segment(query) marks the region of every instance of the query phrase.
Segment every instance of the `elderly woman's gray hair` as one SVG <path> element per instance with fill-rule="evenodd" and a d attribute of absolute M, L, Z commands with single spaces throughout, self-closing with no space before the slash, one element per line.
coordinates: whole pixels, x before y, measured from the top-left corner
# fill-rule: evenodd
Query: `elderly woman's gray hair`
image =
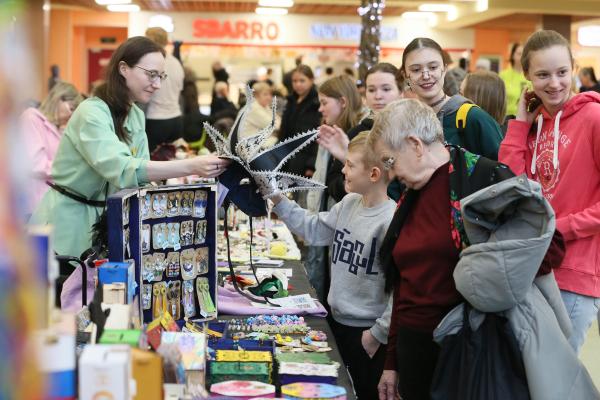
<path fill-rule="evenodd" d="M 369 143 L 372 148 L 378 140 L 382 140 L 384 145 L 393 150 L 400 150 L 407 137 L 412 136 L 421 140 L 425 145 L 429 145 L 435 142 L 444 143 L 444 136 L 442 126 L 433 109 L 420 101 L 415 99 L 401 99 L 387 105 L 383 111 L 376 115 L 373 127 L 369 136 Z"/>

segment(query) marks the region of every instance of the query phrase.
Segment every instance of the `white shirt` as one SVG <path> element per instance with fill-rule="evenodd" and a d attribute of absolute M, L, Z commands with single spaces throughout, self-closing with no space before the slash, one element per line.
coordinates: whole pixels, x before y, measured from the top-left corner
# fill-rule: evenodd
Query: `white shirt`
<path fill-rule="evenodd" d="M 146 119 L 161 120 L 175 118 L 182 115 L 179 100 L 180 93 L 183 88 L 184 72 L 182 65 L 173 55 L 167 54 L 165 58 L 165 71 L 167 78 L 161 82 L 161 86 L 159 90 L 155 92 L 151 100 L 148 104 L 146 112 Z"/>

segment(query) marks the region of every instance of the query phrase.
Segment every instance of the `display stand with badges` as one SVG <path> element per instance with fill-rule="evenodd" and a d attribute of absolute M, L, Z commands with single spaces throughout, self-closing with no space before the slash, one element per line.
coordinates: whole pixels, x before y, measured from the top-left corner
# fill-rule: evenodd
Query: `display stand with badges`
<path fill-rule="evenodd" d="M 143 323 L 148 323 L 167 311 L 178 321 L 183 321 L 185 317 L 192 319 L 213 319 L 217 316 L 216 299 L 216 259 L 217 203 L 216 185 L 193 184 L 189 185 L 150 187 L 138 189 L 126 189 L 109 196 L 107 204 L 109 255 L 111 261 L 133 260 L 135 264 L 135 274 L 138 287 L 136 291 Z"/>

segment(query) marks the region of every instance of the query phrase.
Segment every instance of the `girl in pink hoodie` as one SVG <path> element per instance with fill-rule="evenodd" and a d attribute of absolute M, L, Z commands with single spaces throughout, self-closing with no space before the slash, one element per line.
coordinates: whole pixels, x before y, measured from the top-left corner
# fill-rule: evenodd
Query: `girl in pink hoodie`
<path fill-rule="evenodd" d="M 573 60 L 569 44 L 565 38 L 555 31 L 537 31 L 530 36 L 524 47 L 521 61 L 526 78 L 532 82 L 533 92 L 525 91 L 520 98 L 516 119 L 509 122 L 507 134 L 500 147 L 499 160 L 509 166 L 516 175 L 526 173 L 528 177 L 541 183 L 544 195 L 554 208 L 557 220 L 557 229 L 563 234 L 566 244 L 566 255 L 560 268 L 554 270 L 565 304 L 573 325 L 573 332 L 569 340 L 577 353 L 600 306 L 600 94 L 587 92 L 577 95 L 572 94 Z"/>

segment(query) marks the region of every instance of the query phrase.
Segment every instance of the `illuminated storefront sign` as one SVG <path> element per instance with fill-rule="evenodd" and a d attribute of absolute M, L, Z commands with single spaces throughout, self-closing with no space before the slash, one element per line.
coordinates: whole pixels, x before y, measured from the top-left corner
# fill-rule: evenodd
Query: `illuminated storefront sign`
<path fill-rule="evenodd" d="M 361 33 L 361 24 L 355 23 L 340 23 L 336 24 L 326 23 L 315 23 L 310 25 L 310 34 L 313 39 L 328 40 L 359 41 Z M 398 32 L 397 28 L 389 26 L 381 26 L 381 41 L 394 41 L 398 39 Z"/>
<path fill-rule="evenodd" d="M 193 22 L 193 36 L 197 38 L 229 39 L 275 40 L 279 37 L 280 31 L 278 24 L 271 22 L 264 23 L 259 21 L 231 20 L 226 20 L 222 21 L 215 19 L 195 19 Z"/>

